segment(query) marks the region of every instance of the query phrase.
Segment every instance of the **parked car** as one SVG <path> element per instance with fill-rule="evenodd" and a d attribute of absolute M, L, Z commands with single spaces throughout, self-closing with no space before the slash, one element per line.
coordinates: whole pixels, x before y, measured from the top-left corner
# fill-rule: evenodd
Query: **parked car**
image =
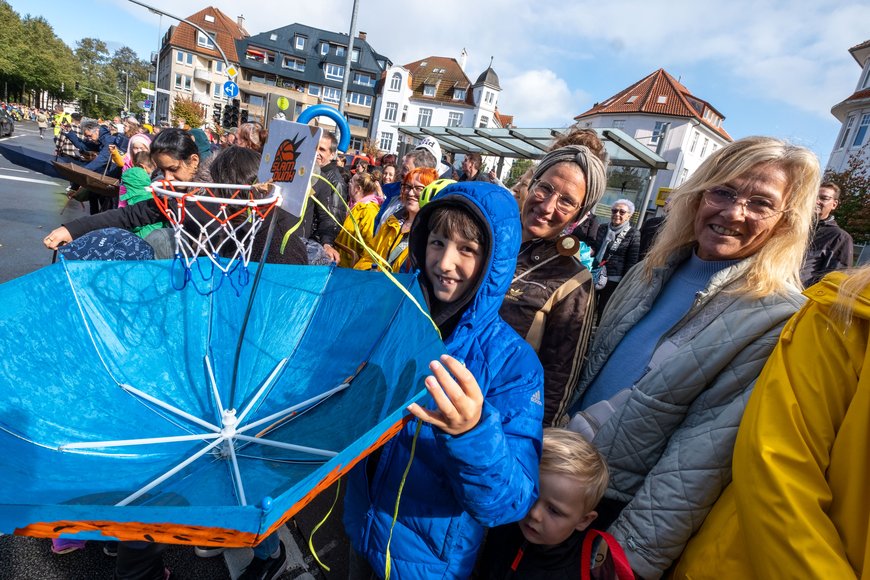
<path fill-rule="evenodd" d="M 13 135 L 14 130 L 14 121 L 12 117 L 8 112 L 4 110 L 0 110 L 0 137 L 4 137 Z"/>

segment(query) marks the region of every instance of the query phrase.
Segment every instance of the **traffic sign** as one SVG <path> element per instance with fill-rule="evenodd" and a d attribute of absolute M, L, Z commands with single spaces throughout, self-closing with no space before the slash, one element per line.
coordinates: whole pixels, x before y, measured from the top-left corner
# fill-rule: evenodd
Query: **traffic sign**
<path fill-rule="evenodd" d="M 141 93 L 147 96 L 155 96 L 156 94 L 155 90 L 146 88 L 141 88 Z"/>
<path fill-rule="evenodd" d="M 232 65 L 230 65 L 226 70 L 226 72 L 227 76 L 231 79 L 233 79 L 237 76 L 238 72 L 236 68 Z"/>
<path fill-rule="evenodd" d="M 236 98 L 239 94 L 239 87 L 235 82 L 231 81 L 226 81 L 223 86 L 223 92 L 227 98 Z"/>
<path fill-rule="evenodd" d="M 152 101 L 147 99 L 142 102 L 142 109 L 146 111 L 150 110 L 152 106 Z"/>
<path fill-rule="evenodd" d="M 290 100 L 283 96 L 279 96 L 276 102 L 277 107 L 281 110 L 284 111 L 288 109 L 290 105 Z"/>

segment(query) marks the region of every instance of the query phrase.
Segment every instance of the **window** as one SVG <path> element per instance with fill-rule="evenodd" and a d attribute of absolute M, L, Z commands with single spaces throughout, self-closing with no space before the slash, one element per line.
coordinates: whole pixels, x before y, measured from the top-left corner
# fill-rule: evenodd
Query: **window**
<path fill-rule="evenodd" d="M 432 109 L 428 108 L 421 108 L 419 111 L 417 125 L 421 127 L 426 127 L 430 126 L 431 122 L 432 113 Z"/>
<path fill-rule="evenodd" d="M 652 135 L 650 139 L 650 144 L 657 145 L 667 129 L 668 123 L 664 122 L 656 122 L 654 128 Z"/>
<path fill-rule="evenodd" d="M 633 95 L 629 97 L 626 102 L 629 103 L 633 103 L 637 100 L 638 96 L 637 95 Z"/>
<path fill-rule="evenodd" d="M 359 137 L 352 137 L 350 141 L 349 150 L 361 151 L 363 148 L 363 144 L 364 140 Z"/>
<path fill-rule="evenodd" d="M 401 117 L 401 123 L 406 123 L 407 119 L 408 105 L 403 105 L 403 109 Z"/>
<path fill-rule="evenodd" d="M 222 87 L 221 83 L 213 83 L 212 85 L 213 89 L 212 93 L 214 98 L 219 98 L 223 97 Z"/>
<path fill-rule="evenodd" d="M 175 76 L 175 88 L 180 90 L 191 91 L 191 77 L 187 75 L 184 75 L 176 73 Z"/>
<path fill-rule="evenodd" d="M 344 74 L 344 68 L 345 67 L 329 63 L 324 64 L 324 74 L 326 79 L 339 81 L 343 80 Z"/>
<path fill-rule="evenodd" d="M 837 148 L 839 149 L 844 147 L 847 141 L 850 132 L 854 123 L 856 116 L 854 115 L 850 115 L 847 120 L 846 124 L 844 126 L 842 134 L 838 142 Z"/>
<path fill-rule="evenodd" d="M 270 40 L 272 41 L 276 41 L 277 39 L 277 34 L 272 33 L 271 35 L 270 33 Z"/>
<path fill-rule="evenodd" d="M 353 83 L 359 85 L 373 87 L 375 84 L 375 79 L 371 75 L 364 73 L 354 73 Z"/>
<path fill-rule="evenodd" d="M 436 89 L 435 85 L 429 84 L 424 84 L 423 91 L 423 95 L 429 97 L 434 97 L 435 95 Z"/>
<path fill-rule="evenodd" d="M 700 155 L 703 158 L 705 156 L 709 143 L 709 139 L 705 137 L 704 143 L 701 150 Z"/>
<path fill-rule="evenodd" d="M 625 120 L 614 120 L 612 123 L 612 128 L 621 130 L 624 129 L 625 124 Z"/>
<path fill-rule="evenodd" d="M 351 126 L 355 126 L 364 128 L 368 128 L 369 124 L 369 118 L 360 117 L 352 115 L 346 115 L 347 122 Z"/>
<path fill-rule="evenodd" d="M 297 50 L 304 50 L 305 48 L 306 37 L 301 35 L 296 35 L 294 38 L 294 45 Z"/>
<path fill-rule="evenodd" d="M 401 74 L 397 73 L 394 73 L 391 78 L 390 86 L 390 90 L 395 91 L 401 90 L 400 89 L 402 78 Z"/>
<path fill-rule="evenodd" d="M 657 99 L 657 104 L 666 104 L 667 100 L 667 96 L 663 95 L 659 95 Z"/>
<path fill-rule="evenodd" d="M 456 112 L 450 112 L 448 116 L 448 120 L 447 127 L 460 127 L 461 125 L 463 116 L 462 113 Z"/>
<path fill-rule="evenodd" d="M 201 31 L 197 31 L 197 45 L 203 47 L 213 49 L 214 45 L 210 37 Z"/>
<path fill-rule="evenodd" d="M 335 51 L 336 56 L 341 57 L 347 56 L 346 55 L 346 47 L 342 46 L 336 46 Z"/>
<path fill-rule="evenodd" d="M 393 134 L 389 132 L 381 132 L 379 144 L 379 149 L 386 151 L 391 151 L 392 147 L 393 139 Z"/>
<path fill-rule="evenodd" d="M 460 100 L 464 101 L 466 98 L 466 89 L 456 88 L 454 88 L 453 97 L 454 100 Z"/>
<path fill-rule="evenodd" d="M 176 62 L 182 64 L 193 65 L 193 54 L 182 51 L 177 51 L 176 56 Z"/>
<path fill-rule="evenodd" d="M 262 107 L 265 106 L 265 101 L 264 97 L 257 95 L 249 94 L 247 100 L 248 104 L 250 105 Z"/>
<path fill-rule="evenodd" d="M 870 126 L 870 113 L 863 114 L 858 128 L 854 139 L 852 143 L 852 148 L 859 147 L 862 145 L 869 126 Z"/>
<path fill-rule="evenodd" d="M 299 72 L 305 72 L 305 62 L 306 61 L 289 57 L 285 57 L 282 65 L 284 69 L 285 68 Z"/>
<path fill-rule="evenodd" d="M 309 95 L 318 96 L 320 95 L 321 87 L 318 85 L 310 84 L 308 87 L 308 93 Z"/>
<path fill-rule="evenodd" d="M 214 61 L 214 72 L 218 73 L 222 73 L 226 70 L 226 66 L 224 62 L 222 61 Z"/>
<path fill-rule="evenodd" d="M 328 54 L 329 50 L 329 44 L 327 43 L 322 43 L 320 47 L 320 54 L 324 56 Z"/>
<path fill-rule="evenodd" d="M 322 100 L 327 102 L 338 103 L 340 102 L 340 89 L 335 88 L 331 87 L 322 87 Z"/>
<path fill-rule="evenodd" d="M 387 121 L 395 122 L 397 117 L 398 104 L 394 102 L 387 102 L 385 106 L 385 112 L 384 119 Z"/>
<path fill-rule="evenodd" d="M 208 14 L 204 16 L 204 19 L 206 22 L 213 23 L 215 22 L 215 19 L 213 15 L 209 14 Z"/>
<path fill-rule="evenodd" d="M 487 116 L 481 116 L 479 120 L 479 124 L 478 127 L 483 128 L 484 128 L 488 127 L 489 121 L 489 117 Z"/>
<path fill-rule="evenodd" d="M 351 62 L 356 63 L 359 61 L 360 53 L 359 49 L 355 48 L 354 48 L 352 52 Z"/>
<path fill-rule="evenodd" d="M 692 140 L 690 147 L 690 152 L 694 154 L 700 135 L 696 130 L 693 135 Z"/>
<path fill-rule="evenodd" d="M 487 104 L 491 104 L 493 103 L 495 98 L 495 94 L 494 93 L 490 91 L 486 91 L 485 94 L 485 99 L 484 99 Z"/>
<path fill-rule="evenodd" d="M 347 103 L 370 107 L 372 102 L 372 96 L 353 92 L 348 92 L 346 99 Z"/>

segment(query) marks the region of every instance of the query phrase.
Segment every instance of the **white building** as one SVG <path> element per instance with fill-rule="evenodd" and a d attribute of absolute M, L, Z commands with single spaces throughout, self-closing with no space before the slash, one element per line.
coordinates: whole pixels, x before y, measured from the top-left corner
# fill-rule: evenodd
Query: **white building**
<path fill-rule="evenodd" d="M 387 68 L 378 86 L 378 98 L 374 117 L 372 134 L 381 151 L 396 153 L 404 137 L 398 130 L 398 126 L 435 127 L 479 127 L 490 128 L 501 127 L 506 117 L 497 112 L 498 97 L 501 91 L 497 75 L 490 66 L 472 85 L 461 64 L 452 58 L 432 56 L 406 65 L 395 65 Z"/>
<path fill-rule="evenodd" d="M 180 95 L 203 105 L 206 110 L 205 120 L 211 121 L 217 109 L 228 103 L 223 91 L 223 85 L 228 79 L 224 60 L 208 36 L 186 23 L 171 26 L 163 37 L 159 58 L 159 70 L 158 87 L 162 90 L 157 99 L 157 119 L 170 119 L 170 110 L 176 96 Z M 209 6 L 186 18 L 208 31 L 226 55 L 229 63 L 239 69 L 239 64 L 235 41 L 248 36 L 240 16 L 237 22 L 216 8 Z"/>
<path fill-rule="evenodd" d="M 844 170 L 848 166 L 850 159 L 859 154 L 865 163 L 870 163 L 870 146 L 868 146 L 870 130 L 870 40 L 848 49 L 861 69 L 857 85 L 853 94 L 833 107 L 831 112 L 842 124 L 829 159 L 827 169 L 838 172 Z"/>
<path fill-rule="evenodd" d="M 600 103 L 596 103 L 591 109 L 574 118 L 580 127 L 618 129 L 633 137 L 673 165 L 673 170 L 662 170 L 658 172 L 652 190 L 654 199 L 660 188 L 672 189 L 683 183 L 710 154 L 733 140 L 722 126 L 725 117 L 709 103 L 691 94 L 688 89 L 663 69 L 659 69 L 648 76 Z"/>

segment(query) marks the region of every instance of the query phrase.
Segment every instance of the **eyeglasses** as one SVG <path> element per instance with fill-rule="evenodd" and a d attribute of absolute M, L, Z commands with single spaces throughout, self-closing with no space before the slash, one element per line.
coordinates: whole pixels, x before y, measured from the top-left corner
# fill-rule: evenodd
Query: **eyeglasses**
<path fill-rule="evenodd" d="M 703 199 L 708 206 L 718 210 L 725 210 L 735 205 L 741 205 L 744 210 L 744 214 L 747 218 L 755 220 L 761 220 L 768 219 L 787 210 L 777 208 L 773 201 L 767 198 L 760 196 L 752 196 L 748 198 L 741 198 L 736 191 L 726 187 L 715 187 L 705 191 L 703 195 Z"/>
<path fill-rule="evenodd" d="M 611 211 L 612 214 L 616 215 L 616 214 L 620 215 L 629 214 L 628 210 L 624 209 L 620 209 L 614 208 Z"/>
<path fill-rule="evenodd" d="M 832 196 L 826 196 L 820 195 L 817 197 L 818 201 L 819 201 L 823 203 L 827 203 L 836 199 Z"/>
<path fill-rule="evenodd" d="M 546 201 L 556 194 L 556 210 L 560 213 L 565 214 L 569 214 L 577 210 L 580 206 L 580 202 L 564 194 L 558 194 L 552 185 L 543 181 L 539 181 L 532 184 L 531 191 L 535 198 L 540 201 Z"/>
<path fill-rule="evenodd" d="M 413 192 L 416 197 L 419 197 L 425 187 L 424 185 L 419 185 L 413 186 L 406 184 L 401 184 L 401 191 L 406 192 Z"/>

